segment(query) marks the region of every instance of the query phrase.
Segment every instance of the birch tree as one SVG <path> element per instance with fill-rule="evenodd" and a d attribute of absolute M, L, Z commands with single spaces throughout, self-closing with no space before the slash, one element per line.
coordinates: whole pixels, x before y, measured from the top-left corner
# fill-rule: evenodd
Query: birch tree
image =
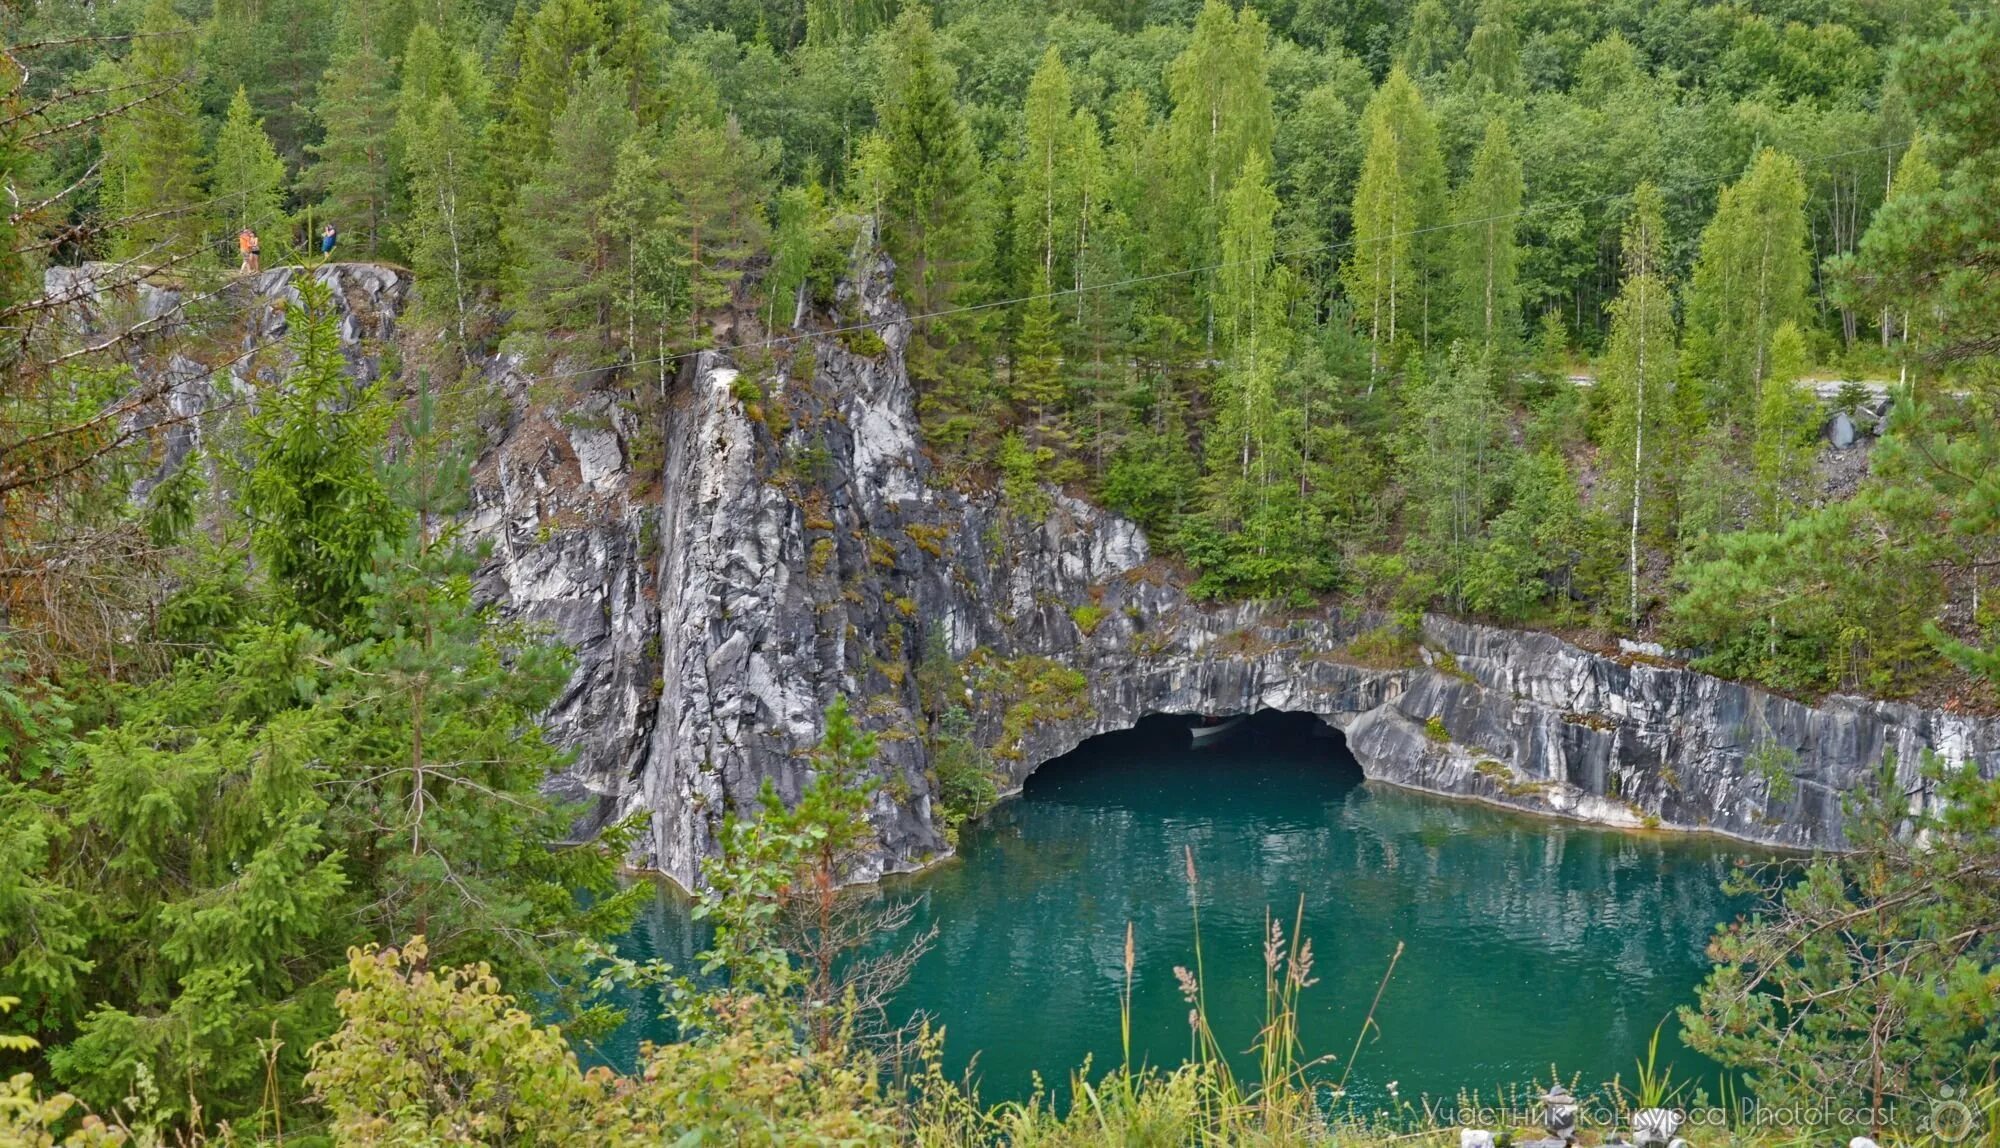
<path fill-rule="evenodd" d="M 1455 266 L 1461 331 L 1483 350 L 1489 361 L 1516 344 L 1520 322 L 1516 232 L 1524 191 L 1522 172 L 1504 121 L 1495 116 L 1488 121 L 1482 144 L 1458 196 L 1456 237 L 1461 249 Z"/>
<path fill-rule="evenodd" d="M 1806 320 L 1811 267 L 1804 210 L 1806 192 L 1800 165 L 1791 157 L 1768 147 L 1760 152 L 1743 178 L 1723 191 L 1716 213 L 1704 231 L 1687 301 L 1690 348 L 1698 373 L 1711 384 L 1711 406 L 1731 417 L 1744 417 L 1756 409 L 1769 370 L 1771 337 L 1782 324 Z"/>
<path fill-rule="evenodd" d="M 1599 384 L 1610 411 L 1606 438 L 1619 488 L 1624 492 L 1628 571 L 1627 614 L 1635 624 L 1641 615 L 1641 535 L 1654 514 L 1648 504 L 1670 501 L 1675 482 L 1670 462 L 1684 449 L 1688 431 L 1676 403 L 1676 335 L 1670 291 L 1665 280 L 1664 200 L 1658 189 L 1648 181 L 1634 192 L 1632 213 L 1625 225 L 1622 243 L 1623 281 L 1619 295 L 1610 307 L 1612 325 L 1607 353 Z"/>

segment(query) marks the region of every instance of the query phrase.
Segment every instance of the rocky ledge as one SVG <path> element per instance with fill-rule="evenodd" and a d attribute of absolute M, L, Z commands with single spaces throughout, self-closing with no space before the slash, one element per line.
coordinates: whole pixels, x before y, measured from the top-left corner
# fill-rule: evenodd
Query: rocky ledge
<path fill-rule="evenodd" d="M 586 808 L 579 833 L 636 815 L 647 823 L 631 862 L 694 885 L 724 817 L 769 782 L 789 798 L 806 782 L 825 707 L 843 693 L 880 740 L 877 871 L 913 869 L 950 852 L 927 743 L 928 711 L 963 703 L 1004 791 L 1093 734 L 1127 727 L 1151 712 L 1222 715 L 1270 708 L 1314 713 L 1340 730 L 1370 780 L 1620 826 L 1713 831 L 1775 846 L 1840 848 L 1843 801 L 1893 752 L 1899 783 L 1924 798 L 1918 766 L 1926 750 L 2000 774 L 2000 722 L 1845 696 L 1811 706 L 1636 654 L 1606 655 L 1545 635 L 1429 618 L 1403 654 L 1358 658 L 1353 641 L 1378 625 L 1365 615 L 1195 603 L 1134 524 L 1050 488 L 1039 506 L 1007 508 L 988 488 L 949 483 L 924 455 L 902 353 L 909 329 L 879 258 L 815 322 L 826 328 L 866 321 L 873 330 L 817 337 L 753 362 L 703 354 L 670 378 L 642 382 L 586 372 L 535 377 L 512 357 L 493 360 L 469 527 L 490 549 L 478 583 L 484 597 L 576 649 L 577 673 L 547 723 L 576 759 L 554 787 Z M 356 373 L 374 375 L 408 290 L 400 274 L 365 264 L 320 269 L 333 286 Z M 87 272 L 52 273 L 49 289 L 78 295 L 78 327 L 90 333 L 117 322 L 175 322 L 187 307 L 171 293 L 145 288 L 118 305 L 90 293 Z M 255 369 L 231 368 L 249 386 L 270 380 L 260 349 L 280 334 L 291 271 L 237 285 L 269 303 L 241 338 Z M 167 392 L 176 405 L 200 404 L 218 363 L 173 362 L 189 385 Z M 659 387 L 657 402 L 634 403 L 634 385 Z"/>

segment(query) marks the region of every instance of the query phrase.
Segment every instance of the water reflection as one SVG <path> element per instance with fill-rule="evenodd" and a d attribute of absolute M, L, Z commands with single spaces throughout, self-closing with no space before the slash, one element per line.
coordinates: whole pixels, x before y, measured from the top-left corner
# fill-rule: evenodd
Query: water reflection
<path fill-rule="evenodd" d="M 1124 930 L 1132 921 L 1138 943 L 1134 1053 L 1158 1065 L 1187 1053 L 1187 1017 L 1171 969 L 1193 961 L 1184 847 L 1197 855 L 1210 1013 L 1226 1047 L 1247 1047 L 1263 1012 L 1259 943 L 1269 909 L 1289 923 L 1302 895 L 1321 982 L 1307 993 L 1304 1031 L 1310 1053 L 1348 1053 L 1396 942 L 1407 948 L 1376 1017 L 1381 1027 L 1351 1071 L 1350 1089 L 1368 1099 L 1394 1078 L 1406 1097 L 1523 1082 L 1557 1064 L 1593 1083 L 1630 1070 L 1654 1028 L 1699 982 L 1709 930 L 1736 911 L 1720 887 L 1742 847 L 1711 840 L 1612 833 L 1366 784 L 1338 741 L 1312 737 L 1312 719 L 1287 723 L 1274 714 L 1221 745 L 1190 751 L 1181 732 L 1157 721 L 1128 734 L 1097 739 L 1033 776 L 1022 794 L 964 833 L 960 858 L 887 889 L 922 901 L 914 928 L 937 922 L 940 935 L 899 1000 L 904 1008 L 927 1011 L 947 1027 L 948 1070 L 961 1071 L 975 1052 L 988 1100 L 1025 1095 L 1034 1070 L 1057 1082 L 1089 1054 L 1102 1066 L 1117 1059 Z M 684 960 L 701 942 L 683 906 L 665 900 L 627 940 L 627 955 Z M 604 1050 L 612 1061 L 628 1063 L 647 1025 L 633 1024 Z M 1713 1079 L 1713 1069 L 1672 1044 L 1682 1071 Z"/>

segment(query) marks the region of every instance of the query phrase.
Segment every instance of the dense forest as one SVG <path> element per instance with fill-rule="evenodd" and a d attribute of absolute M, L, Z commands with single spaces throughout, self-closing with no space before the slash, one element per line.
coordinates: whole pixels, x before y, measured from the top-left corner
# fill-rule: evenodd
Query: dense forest
<path fill-rule="evenodd" d="M 1216 596 L 1355 594 L 1405 610 L 1434 606 L 1511 622 L 1653 633 L 1705 653 L 1708 668 L 1790 689 L 1904 693 L 1947 684 L 1925 624 L 1976 637 L 1979 571 L 1995 559 L 1973 533 L 1934 530 L 1956 495 L 1922 451 L 1880 459 L 1858 499 L 1815 468 L 1822 422 L 1894 382 L 1913 384 L 1929 435 L 1979 420 L 1956 401 L 1982 378 L 1972 300 L 1941 277 L 1884 276 L 1943 241 L 1920 218 L 1977 143 L 1957 133 L 1947 77 L 1968 52 L 1898 56 L 1899 44 L 1935 42 L 1959 20 L 1946 4 L 1592 6 L 1565 3 L 1185 5 L 774 4 L 217 2 L 207 14 L 161 3 L 31 7 L 16 104 L 43 126 L 32 142 L 43 255 L 196 268 L 226 255 L 239 227 L 255 228 L 272 260 L 316 254 L 322 225 L 339 226 L 339 256 L 409 265 L 447 377 L 502 346 L 564 369 L 618 367 L 640 395 L 698 346 L 774 355 L 830 290 L 865 224 L 893 257 L 923 337 L 912 355 L 933 448 L 968 482 L 1001 482 L 1026 501 L 1050 477 L 1136 518 Z M 1805 380 L 1855 383 L 1817 403 Z"/>
<path fill-rule="evenodd" d="M 528 730 L 566 682 L 566 657 L 479 608 L 456 526 L 468 470 L 462 411 L 499 355 L 546 381 L 609 376 L 647 413 L 697 350 L 768 365 L 817 332 L 867 354 L 882 344 L 835 286 L 878 249 L 894 262 L 929 451 L 948 478 L 1033 516 L 1059 486 L 1133 518 L 1203 597 L 1360 602 L 1412 628 L 1425 610 L 1690 651 L 1698 668 L 1805 696 L 1844 690 L 1989 711 L 1996 703 L 2000 526 L 2000 20 L 1990 5 L 1920 0 L 1205 0 L 30 0 L 0 11 L 0 316 L 0 1002 L 13 1002 L 0 1052 L 86 1098 L 183 1128 L 319 1099 L 347 1142 L 420 1142 L 368 1106 L 443 1104 L 372 1059 L 412 1016 L 467 1043 L 451 1073 L 508 1072 L 512 1111 L 488 1095 L 438 1118 L 435 1142 L 502 1142 L 543 1120 L 550 1144 L 735 1124 L 715 1074 L 742 1071 L 768 1143 L 867 1141 L 923 1126 L 952 1143 L 977 1103 L 932 1079 L 918 1119 L 875 1092 L 874 1063 L 795 1011 L 827 989 L 761 910 L 836 877 L 862 828 L 855 770 L 832 768 L 813 802 L 748 822 L 709 878 L 735 994 L 676 981 L 667 991 L 696 1043 L 622 1083 L 577 1074 L 561 1039 L 499 1002 L 497 983 L 586 1036 L 611 1020 L 592 990 L 657 973 L 601 960 L 637 896 L 616 883 L 622 831 L 579 845 L 539 786 L 560 756 Z M 291 315 L 285 387 L 204 413 L 218 462 L 149 481 L 164 425 L 124 419 L 147 394 L 123 337 L 78 341 L 43 272 L 88 263 L 102 291 L 161 282 L 216 306 L 254 235 L 263 268 L 333 259 L 398 264 L 416 283 L 394 385 L 353 385 L 323 291 L 307 286 Z M 1964 813 L 1925 824 L 1958 851 L 1912 857 L 1895 830 L 1935 813 L 1881 810 L 1875 870 L 1842 864 L 1721 963 L 1785 965 L 1849 899 L 1895 904 L 1881 935 L 1928 938 L 1895 970 L 1850 977 L 1826 1047 L 1921 1076 L 1993 1045 L 1992 794 L 1961 778 Z M 1712 1049 L 1744 1065 L 1825 1064 L 1780 1036 L 1785 1016 L 1718 981 L 1704 1001 Z M 1881 1046 L 1855 1053 L 1890 985 L 1944 985 Z M 1129 1108 L 1279 1103 L 1126 1076 Z M 0 1133 L 27 1111 L 30 1081 L 0 1088 Z M 824 760 L 867 756 L 837 721 Z M 1806 1013 L 1838 960 L 1801 972 Z M 400 956 L 349 950 L 427 937 Z"/>

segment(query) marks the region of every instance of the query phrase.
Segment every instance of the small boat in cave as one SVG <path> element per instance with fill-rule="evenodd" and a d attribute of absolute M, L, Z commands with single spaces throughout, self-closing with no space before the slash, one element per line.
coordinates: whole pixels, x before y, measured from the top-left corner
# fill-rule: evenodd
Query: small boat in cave
<path fill-rule="evenodd" d="M 1230 736 L 1248 719 L 1242 715 L 1228 717 L 1204 717 L 1199 719 L 1199 723 L 1189 728 L 1192 746 L 1197 748 L 1218 743 Z"/>

